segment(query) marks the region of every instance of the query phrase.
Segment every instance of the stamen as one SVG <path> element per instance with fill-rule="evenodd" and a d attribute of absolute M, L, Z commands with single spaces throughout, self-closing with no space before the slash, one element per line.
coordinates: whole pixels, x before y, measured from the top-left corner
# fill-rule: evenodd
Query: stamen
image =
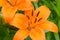
<path fill-rule="evenodd" d="M 7 1 L 11 6 L 13 6 L 8 0 Z"/>
<path fill-rule="evenodd" d="M 37 19 L 36 17 L 34 23 L 36 23 Z"/>
<path fill-rule="evenodd" d="M 41 18 L 37 21 L 39 22 L 42 18 Z"/>
<path fill-rule="evenodd" d="M 32 11 L 32 17 L 33 15 L 33 9 Z"/>
<path fill-rule="evenodd" d="M 41 11 L 38 12 L 36 17 L 38 17 L 38 16 L 40 12 Z"/>

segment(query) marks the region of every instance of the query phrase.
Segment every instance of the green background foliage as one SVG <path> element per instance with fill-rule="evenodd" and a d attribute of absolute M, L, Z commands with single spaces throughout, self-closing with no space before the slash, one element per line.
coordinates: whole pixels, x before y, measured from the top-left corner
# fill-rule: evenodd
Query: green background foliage
<path fill-rule="evenodd" d="M 46 40 L 60 40 L 60 0 L 39 0 L 38 3 L 34 2 L 31 3 L 34 5 L 35 9 L 41 6 L 42 5 L 46 5 L 48 8 L 49 6 L 49 8 L 51 11 L 51 13 L 48 19 L 50 21 L 55 22 L 53 23 L 57 24 L 58 28 L 59 28 L 59 32 L 58 33 L 46 32 Z M 4 22 L 4 20 L 2 16 L 0 15 L 0 40 L 13 40 L 13 37 L 18 29 L 14 27 L 13 27 L 10 25 Z M 32 39 L 28 36 L 25 40 L 30 40 Z M 1 6 L 0 8 L 0 12 L 1 14 Z M 19 11 L 22 12 L 24 11 Z M 17 12 L 19 12 L 18 10 Z"/>

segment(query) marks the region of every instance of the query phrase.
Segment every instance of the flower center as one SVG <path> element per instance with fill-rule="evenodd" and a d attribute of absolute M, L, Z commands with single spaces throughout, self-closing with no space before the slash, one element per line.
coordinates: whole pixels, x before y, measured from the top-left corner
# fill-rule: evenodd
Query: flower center
<path fill-rule="evenodd" d="M 30 31 L 30 30 L 35 28 L 36 27 L 32 27 L 31 23 L 32 24 L 31 20 L 30 22 L 29 20 L 27 30 Z"/>
<path fill-rule="evenodd" d="M 31 19 L 30 16 L 26 15 L 26 16 L 28 19 L 29 20 L 27 30 L 29 30 L 30 32 L 30 30 L 35 28 L 35 26 L 39 23 L 37 22 L 41 22 L 39 21 L 43 19 L 41 18 L 38 19 L 38 18 L 40 11 L 39 11 L 34 18 L 35 19 Z M 33 9 L 31 14 L 32 18 L 34 16 Z M 31 21 L 32 20 L 34 21 Z"/>
<path fill-rule="evenodd" d="M 31 22 L 29 21 L 27 29 L 29 31 L 33 28 L 29 25 L 31 25 Z"/>
<path fill-rule="evenodd" d="M 27 27 L 27 30 L 30 31 L 31 29 L 31 27 Z"/>
<path fill-rule="evenodd" d="M 36 28 L 34 27 L 29 27 L 28 25 L 27 30 L 30 31 L 32 29 Z"/>

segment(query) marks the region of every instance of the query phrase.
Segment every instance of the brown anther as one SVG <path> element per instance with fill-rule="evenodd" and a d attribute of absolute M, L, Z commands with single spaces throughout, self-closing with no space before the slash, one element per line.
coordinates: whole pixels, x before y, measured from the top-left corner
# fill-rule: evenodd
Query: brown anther
<path fill-rule="evenodd" d="M 41 11 L 39 11 L 36 16 L 37 18 L 40 12 Z"/>
<path fill-rule="evenodd" d="M 36 23 L 37 19 L 36 17 L 34 23 Z"/>
<path fill-rule="evenodd" d="M 33 15 L 33 9 L 32 11 L 32 17 Z"/>
<path fill-rule="evenodd" d="M 37 21 L 39 22 L 42 18 L 41 18 Z"/>
<path fill-rule="evenodd" d="M 7 0 L 7 1 L 13 8 L 13 5 Z"/>

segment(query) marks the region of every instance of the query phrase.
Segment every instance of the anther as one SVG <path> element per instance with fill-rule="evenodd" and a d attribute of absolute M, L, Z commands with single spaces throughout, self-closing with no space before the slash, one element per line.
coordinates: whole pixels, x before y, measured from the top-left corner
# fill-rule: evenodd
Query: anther
<path fill-rule="evenodd" d="M 33 15 L 33 9 L 32 11 L 32 17 Z"/>
<path fill-rule="evenodd" d="M 11 6 L 13 6 L 8 0 L 7 1 Z"/>
<path fill-rule="evenodd" d="M 41 18 L 37 21 L 39 22 L 42 18 Z"/>
<path fill-rule="evenodd" d="M 36 23 L 37 19 L 36 17 L 34 23 Z"/>
<path fill-rule="evenodd" d="M 38 17 L 38 16 L 40 12 L 41 11 L 38 12 L 36 17 Z"/>

